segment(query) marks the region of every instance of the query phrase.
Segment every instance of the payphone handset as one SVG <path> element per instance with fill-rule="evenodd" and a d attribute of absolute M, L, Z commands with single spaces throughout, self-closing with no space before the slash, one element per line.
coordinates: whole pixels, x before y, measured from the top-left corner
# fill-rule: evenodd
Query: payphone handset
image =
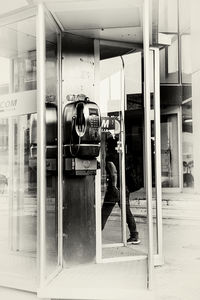
<path fill-rule="evenodd" d="M 83 100 L 80 100 L 69 103 L 65 106 L 63 115 L 64 129 L 63 136 L 64 134 L 64 153 L 65 157 L 93 158 L 98 156 L 100 151 L 101 129 L 101 120 L 99 106 L 98 108 L 97 104 L 91 101 L 87 97 Z"/>
<path fill-rule="evenodd" d="M 46 167 L 47 175 L 52 176 L 52 173 L 56 173 L 55 172 L 57 168 L 57 151 L 58 153 L 57 144 L 57 130 L 58 132 L 57 123 L 57 108 L 56 104 L 47 102 L 45 103 L 46 109 L 46 116 L 45 114 L 46 120 Z M 32 170 L 36 169 L 37 163 L 37 147 L 38 149 L 37 140 L 37 114 L 32 114 L 30 118 L 30 129 L 29 133 L 30 145 L 30 150 L 29 165 Z"/>
<path fill-rule="evenodd" d="M 46 156 L 49 157 L 53 157 L 57 156 L 57 108 L 56 104 L 52 103 L 47 103 L 45 104 L 46 110 L 46 116 L 45 114 L 46 120 Z M 37 155 L 37 114 L 32 114 L 30 118 L 30 149 L 31 157 L 36 157 Z"/>

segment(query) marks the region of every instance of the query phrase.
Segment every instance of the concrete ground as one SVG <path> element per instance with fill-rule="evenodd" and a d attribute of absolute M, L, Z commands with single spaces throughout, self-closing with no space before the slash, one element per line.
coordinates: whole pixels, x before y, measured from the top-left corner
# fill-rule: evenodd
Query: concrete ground
<path fill-rule="evenodd" d="M 200 226 L 200 222 L 192 223 L 189 222 L 182 224 L 164 225 L 163 235 L 164 239 L 164 244 L 165 264 L 161 267 L 156 267 L 155 270 L 154 286 L 155 300 L 200 300 Z M 11 299 L 19 300 L 35 300 L 37 299 L 36 295 L 6 288 L 0 288 L 0 300 L 13 300 Z M 139 300 L 144 300 L 140 298 Z"/>
<path fill-rule="evenodd" d="M 155 270 L 155 276 L 154 289 L 156 297 L 156 300 L 200 300 L 200 223 L 198 222 L 194 223 L 188 222 L 188 224 L 164 225 L 164 244 L 165 264 L 161 267 L 157 267 Z"/>

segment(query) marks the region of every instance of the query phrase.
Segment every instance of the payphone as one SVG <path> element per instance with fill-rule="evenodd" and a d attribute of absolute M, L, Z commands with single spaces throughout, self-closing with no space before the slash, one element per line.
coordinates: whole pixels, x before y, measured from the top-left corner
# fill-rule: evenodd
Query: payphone
<path fill-rule="evenodd" d="M 85 96 L 84 99 L 75 101 L 67 104 L 64 109 L 63 116 L 63 152 L 65 159 L 65 163 L 64 170 L 70 174 L 79 175 L 89 175 L 96 173 L 97 166 L 97 162 L 96 158 L 99 154 L 100 149 L 101 131 L 101 124 L 100 111 L 96 103 L 92 102 Z"/>
<path fill-rule="evenodd" d="M 97 165 L 96 157 L 99 156 L 101 135 L 101 122 L 100 111 L 96 103 L 91 101 L 86 96 L 84 99 L 71 102 L 65 105 L 63 113 L 63 153 L 64 171 L 72 175 L 90 175 L 96 173 Z M 51 171 L 56 170 L 57 148 L 57 106 L 53 103 L 46 102 L 46 170 Z M 32 113 L 30 120 L 30 161 L 36 159 L 37 155 L 37 115 Z M 34 165 L 34 163 L 30 163 L 30 165 Z"/>
<path fill-rule="evenodd" d="M 101 122 L 100 111 L 96 103 L 90 101 L 85 95 L 84 98 L 79 98 L 66 104 L 63 110 L 63 251 L 64 261 L 69 262 L 66 264 L 73 264 L 89 262 L 94 260 L 96 253 L 96 247 L 95 206 L 95 176 L 97 168 L 97 156 L 99 156 L 101 136 Z M 46 103 L 46 164 L 47 184 L 49 179 L 53 179 L 57 183 L 57 160 L 58 152 L 57 129 L 57 106 L 53 103 Z M 37 149 L 37 120 L 36 115 L 32 115 L 30 120 L 31 124 L 30 135 L 30 160 L 29 164 L 36 167 Z M 57 204 L 57 193 L 55 196 L 55 208 Z"/>
<path fill-rule="evenodd" d="M 100 111 L 96 103 L 92 102 L 86 97 L 78 98 L 76 101 L 70 102 L 65 106 L 63 113 L 63 145 L 64 167 L 64 187 L 63 192 L 64 196 L 63 207 L 64 205 L 63 216 L 63 229 L 64 237 L 63 241 L 64 259 L 67 265 L 72 264 L 76 264 L 94 261 L 96 253 L 96 236 L 95 213 L 95 176 L 97 168 L 97 157 L 100 151 L 101 131 L 101 122 Z"/>

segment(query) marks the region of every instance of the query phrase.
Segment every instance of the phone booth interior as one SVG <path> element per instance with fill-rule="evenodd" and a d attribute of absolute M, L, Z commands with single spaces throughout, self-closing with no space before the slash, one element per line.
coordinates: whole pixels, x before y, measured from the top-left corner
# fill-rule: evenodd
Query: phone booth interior
<path fill-rule="evenodd" d="M 83 12 L 76 7 L 69 14 L 67 1 L 53 7 L 48 2 L 47 9 L 42 3 L 38 3 L 36 21 L 37 57 L 29 61 L 26 55 L 19 62 L 25 74 L 26 82 L 37 71 L 37 86 L 37 95 L 34 91 L 34 101 L 38 110 L 26 111 L 28 124 L 26 161 L 28 169 L 34 176 L 35 197 L 34 210 L 38 212 L 37 227 L 35 220 L 31 228 L 37 241 L 38 283 L 37 291 L 39 297 L 55 299 L 88 299 L 116 299 L 122 296 L 127 299 L 131 298 L 137 290 L 145 290 L 151 283 L 153 263 L 151 197 L 144 192 L 144 217 L 136 219 L 141 241 L 141 245 L 128 245 L 127 208 L 133 212 L 135 206 L 129 207 L 126 186 L 126 164 L 127 154 L 133 150 L 132 155 L 139 154 L 141 160 L 145 157 L 146 161 L 141 163 L 145 173 L 150 161 L 147 157 L 146 141 L 152 138 L 142 132 L 148 125 L 143 117 L 143 102 L 139 103 L 140 111 L 135 110 L 135 99 L 147 99 L 149 95 L 148 90 L 143 94 L 142 84 L 147 82 L 147 77 L 142 77 L 142 67 L 147 65 L 146 60 L 142 66 L 142 57 L 148 57 L 142 44 L 149 45 L 147 36 L 140 36 L 140 48 L 138 52 L 127 33 L 127 42 L 122 42 L 121 27 L 125 20 L 121 19 L 117 28 L 110 31 L 109 24 L 119 19 L 123 9 L 131 25 L 133 16 L 142 18 L 143 6 L 138 2 L 133 5 L 130 12 L 126 1 L 116 8 L 117 17 L 113 18 L 113 10 L 115 6 L 104 1 L 103 12 L 95 1 L 94 14 L 89 14 L 89 7 Z M 102 209 L 108 186 L 106 167 L 107 154 L 111 155 L 106 147 L 109 134 L 113 137 L 115 143 L 114 152 L 118 164 L 117 185 L 117 196 L 106 223 L 103 227 Z M 92 34 L 89 29 L 88 17 L 94 18 L 98 15 L 104 23 L 105 31 L 100 28 Z M 75 28 L 85 26 L 83 30 L 70 30 L 67 25 L 69 15 L 69 22 Z M 55 20 L 56 10 L 59 5 L 63 15 L 58 13 L 59 26 Z M 22 211 L 19 204 L 18 211 L 20 216 L 24 213 L 31 214 L 33 210 Z M 138 23 L 141 31 L 149 25 L 145 22 L 142 26 Z M 23 159 L 23 143 L 22 144 L 20 155 Z M 135 199 L 130 195 L 131 206 Z M 135 82 L 138 88 L 132 90 Z M 23 136 L 19 135 L 20 141 L 23 141 Z M 23 179 L 22 166 L 20 170 Z M 150 189 L 150 183 L 145 183 Z M 83 18 L 84 12 L 87 18 Z M 102 35 L 99 39 L 99 31 Z"/>
<path fill-rule="evenodd" d="M 144 237 L 148 235 L 146 223 L 141 227 L 144 235 L 142 246 L 127 246 L 126 222 L 124 217 L 125 211 L 124 160 L 124 151 L 119 145 L 123 145 L 124 133 L 124 115 L 122 90 L 117 101 L 119 105 L 111 119 L 114 118 L 119 137 L 118 151 L 118 159 L 122 171 L 119 175 L 120 185 L 120 195 L 121 211 L 114 209 L 111 219 L 115 222 L 109 220 L 102 234 L 102 209 L 105 183 L 104 168 L 105 161 L 102 157 L 105 153 L 105 133 L 101 126 L 106 113 L 100 118 L 103 103 L 97 96 L 99 85 L 96 80 L 98 72 L 102 76 L 100 66 L 100 54 L 102 59 L 104 47 L 92 39 L 65 33 L 62 36 L 62 87 L 63 99 L 62 103 L 63 149 L 63 212 L 62 216 L 63 244 L 62 250 L 63 260 L 63 269 L 47 289 L 41 289 L 39 295 L 45 297 L 53 293 L 56 297 L 69 297 L 70 290 L 74 297 L 80 297 L 80 293 L 84 293 L 90 299 L 101 297 L 116 297 L 116 293 L 125 293 L 127 298 L 134 293 L 134 289 L 147 290 L 147 242 Z M 57 286 L 61 286 L 68 281 L 68 289 L 61 295 L 60 290 L 57 296 L 55 290 Z M 114 68 L 120 72 L 119 80 L 120 90 L 123 80 L 122 65 L 117 63 Z M 116 284 L 121 288 L 109 296 L 109 290 L 115 290 Z M 78 283 L 79 289 L 75 288 Z"/>
<path fill-rule="evenodd" d="M 143 99 L 142 80 L 142 48 L 138 55 L 128 56 L 129 52 L 135 50 L 133 44 L 101 41 L 90 37 L 88 32 L 75 32 L 62 32 L 57 47 L 57 53 L 62 55 L 58 69 L 60 74 L 62 97 L 57 103 L 58 125 L 58 162 L 60 159 L 60 166 L 58 170 L 58 186 L 57 205 L 58 209 L 55 229 L 57 235 L 57 256 L 61 267 L 56 269 L 56 264 L 52 267 L 51 252 L 46 250 L 46 270 L 51 270 L 44 279 L 40 287 L 39 296 L 44 297 L 58 298 L 81 297 L 82 292 L 89 299 L 105 299 L 114 297 L 122 292 L 129 298 L 135 290 L 146 290 L 151 280 L 149 271 L 152 267 L 152 251 L 149 255 L 149 224 L 152 220 L 147 218 L 149 212 L 145 198 L 144 201 L 144 210 L 148 211 L 138 225 L 140 231 L 141 245 L 127 245 L 128 234 L 126 222 L 126 169 L 125 165 L 126 155 L 126 130 L 129 136 L 129 145 L 137 143 L 137 139 L 133 141 L 135 126 L 139 126 L 139 130 L 142 134 L 143 121 L 142 114 L 136 112 L 127 114 L 127 109 L 125 84 L 128 77 L 129 87 L 137 82 L 137 88 L 130 94 L 137 94 L 139 99 Z M 118 177 L 119 198 L 107 222 L 102 232 L 102 207 L 106 190 L 106 181 L 105 164 L 107 151 L 106 146 L 106 136 L 110 131 L 117 143 L 115 148 L 120 170 Z M 140 137 L 140 152 L 144 151 L 141 140 L 145 137 L 143 133 Z M 52 25 L 50 32 L 46 31 L 46 39 L 51 38 Z M 109 295 L 108 291 L 114 290 L 118 287 L 113 295 Z M 139 70 L 139 73 L 130 72 L 130 69 Z M 110 125 L 106 128 L 102 127 L 107 121 Z M 52 225 L 46 216 L 46 225 Z M 47 49 L 52 47 L 52 41 L 51 39 Z M 77 291 L 77 281 L 79 289 Z"/>

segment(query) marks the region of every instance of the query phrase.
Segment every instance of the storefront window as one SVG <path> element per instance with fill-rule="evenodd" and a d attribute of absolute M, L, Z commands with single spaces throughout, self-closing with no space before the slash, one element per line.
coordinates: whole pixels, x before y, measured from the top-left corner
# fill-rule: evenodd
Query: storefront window
<path fill-rule="evenodd" d="M 183 188 L 194 188 L 194 156 L 193 151 L 194 145 L 193 122 L 193 105 L 195 100 L 197 99 L 193 98 L 192 92 L 194 88 L 192 80 L 192 50 L 191 21 L 191 3 L 186 0 L 180 0 L 179 3 L 180 17 L 179 15 L 180 38 L 181 65 L 181 79 L 183 86 L 182 112 L 182 164 Z"/>
<path fill-rule="evenodd" d="M 161 161 L 162 183 L 162 187 L 179 187 L 179 161 L 178 157 L 179 153 L 178 146 L 178 117 L 176 113 L 171 114 L 170 112 L 170 114 L 166 114 L 162 116 L 161 117 Z"/>
<path fill-rule="evenodd" d="M 194 166 L 193 153 L 193 132 L 192 111 L 192 101 L 190 98 L 189 101 L 185 101 L 185 102 L 182 106 L 182 137 L 183 167 L 183 187 L 193 187 L 194 185 L 194 179 L 193 170 Z"/>
<path fill-rule="evenodd" d="M 1 272 L 4 282 L 8 282 L 13 281 L 13 276 L 17 276 L 23 280 L 23 285 L 30 284 L 33 290 L 36 286 L 36 262 L 37 218 L 37 195 L 36 172 L 36 165 L 31 162 L 30 155 L 30 119 L 32 114 L 36 112 L 36 45 L 35 18 L 31 18 L 0 28 L 0 171 L 0 240 L 0 260 Z"/>

